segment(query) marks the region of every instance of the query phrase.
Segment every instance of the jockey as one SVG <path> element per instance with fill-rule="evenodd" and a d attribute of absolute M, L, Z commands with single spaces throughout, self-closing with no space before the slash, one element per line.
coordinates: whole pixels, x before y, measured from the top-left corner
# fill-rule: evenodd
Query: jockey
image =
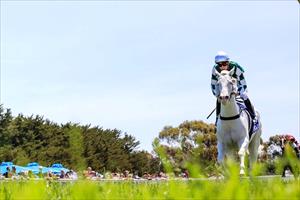
<path fill-rule="evenodd" d="M 238 95 L 243 99 L 248 111 L 255 124 L 257 120 L 254 108 L 251 103 L 249 97 L 248 99 L 247 90 L 247 86 L 244 75 L 244 70 L 238 63 L 231 61 L 230 60 L 229 56 L 224 52 L 223 51 L 219 51 L 215 57 L 215 64 L 213 67 L 211 79 L 211 86 L 212 92 L 214 96 L 218 97 L 220 92 L 218 87 L 216 87 L 216 86 L 218 79 L 215 71 L 221 72 L 222 70 L 226 70 L 230 71 L 230 70 L 234 69 L 234 72 L 233 77 L 237 79 Z M 220 113 L 220 104 L 217 100 L 216 109 L 216 122 Z"/>

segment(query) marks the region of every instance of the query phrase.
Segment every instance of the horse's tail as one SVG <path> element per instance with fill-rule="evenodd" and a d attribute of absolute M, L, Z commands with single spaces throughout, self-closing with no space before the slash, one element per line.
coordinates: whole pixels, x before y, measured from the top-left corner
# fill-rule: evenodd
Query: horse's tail
<path fill-rule="evenodd" d="M 256 116 L 259 123 L 259 129 L 254 133 L 250 139 L 250 142 L 248 148 L 249 156 L 249 160 L 251 164 L 250 163 L 250 168 L 252 168 L 254 162 L 255 163 L 257 161 L 259 148 L 261 139 L 262 131 L 262 125 L 260 117 L 260 113 L 256 110 Z"/>

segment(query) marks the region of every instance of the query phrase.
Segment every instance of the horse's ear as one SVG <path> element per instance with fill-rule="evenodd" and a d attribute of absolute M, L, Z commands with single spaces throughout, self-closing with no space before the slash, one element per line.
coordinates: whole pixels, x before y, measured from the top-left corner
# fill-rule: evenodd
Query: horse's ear
<path fill-rule="evenodd" d="M 236 82 L 237 84 L 237 79 L 233 78 L 232 77 L 231 81 L 233 85 L 233 91 L 231 91 L 235 94 L 239 93 L 238 92 L 237 86 Z"/>
<path fill-rule="evenodd" d="M 233 76 L 234 72 L 234 68 L 230 70 L 229 75 L 232 76 Z"/>

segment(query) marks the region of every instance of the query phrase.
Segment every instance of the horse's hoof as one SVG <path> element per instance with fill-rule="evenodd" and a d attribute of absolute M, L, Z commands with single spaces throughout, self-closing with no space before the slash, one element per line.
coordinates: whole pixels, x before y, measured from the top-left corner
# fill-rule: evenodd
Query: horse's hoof
<path fill-rule="evenodd" d="M 242 176 L 240 177 L 245 176 L 245 174 L 244 170 L 240 170 L 240 176 Z"/>
<path fill-rule="evenodd" d="M 220 174 L 222 175 L 218 175 L 217 178 L 217 180 L 223 180 L 225 178 L 224 175 Z"/>
<path fill-rule="evenodd" d="M 247 176 L 244 174 L 240 174 L 240 178 L 243 178 Z"/>

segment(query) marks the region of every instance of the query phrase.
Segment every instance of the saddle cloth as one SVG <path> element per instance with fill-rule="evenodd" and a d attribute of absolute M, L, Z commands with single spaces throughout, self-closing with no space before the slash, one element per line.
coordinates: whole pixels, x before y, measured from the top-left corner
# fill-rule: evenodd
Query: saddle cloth
<path fill-rule="evenodd" d="M 239 107 L 241 111 L 245 111 L 247 113 L 249 121 L 249 138 L 251 138 L 252 137 L 254 133 L 256 133 L 259 128 L 260 128 L 260 124 L 258 120 L 254 120 L 251 116 L 248 109 L 247 108 L 245 104 L 243 99 L 240 97 L 236 97 L 236 100 Z"/>

